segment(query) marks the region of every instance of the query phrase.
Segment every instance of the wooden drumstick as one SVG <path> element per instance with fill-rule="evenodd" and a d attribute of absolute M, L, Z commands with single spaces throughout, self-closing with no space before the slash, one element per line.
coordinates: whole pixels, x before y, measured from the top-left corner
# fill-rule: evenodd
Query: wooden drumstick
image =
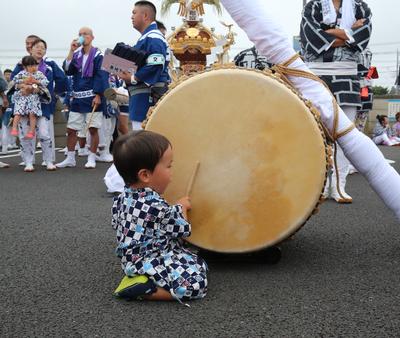
<path fill-rule="evenodd" d="M 186 194 L 185 196 L 189 196 L 190 197 L 194 183 L 196 177 L 199 169 L 200 163 L 201 162 L 197 161 L 196 164 L 195 168 L 191 177 L 189 183 L 187 187 Z"/>
<path fill-rule="evenodd" d="M 96 110 L 98 105 L 96 103 L 93 107 L 91 114 L 90 112 L 90 117 L 88 123 L 86 123 L 84 135 L 85 135 L 86 138 L 86 136 L 93 118 L 93 116 Z"/>

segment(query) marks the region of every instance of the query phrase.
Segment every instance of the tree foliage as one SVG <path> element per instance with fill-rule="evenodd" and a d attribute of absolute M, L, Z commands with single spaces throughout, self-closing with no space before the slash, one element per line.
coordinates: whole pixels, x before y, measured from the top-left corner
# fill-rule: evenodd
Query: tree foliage
<path fill-rule="evenodd" d="M 372 89 L 374 95 L 388 95 L 389 93 L 389 89 L 387 87 L 379 86 L 373 86 Z"/>

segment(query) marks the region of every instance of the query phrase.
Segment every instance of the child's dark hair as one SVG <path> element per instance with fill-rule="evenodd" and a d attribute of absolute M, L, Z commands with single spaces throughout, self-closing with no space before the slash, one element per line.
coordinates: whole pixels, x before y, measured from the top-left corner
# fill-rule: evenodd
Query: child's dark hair
<path fill-rule="evenodd" d="M 33 56 L 28 55 L 28 56 L 23 57 L 21 62 L 24 67 L 32 66 L 37 65 L 38 65 L 38 63 L 35 58 L 31 57 Z"/>
<path fill-rule="evenodd" d="M 382 125 L 385 119 L 386 117 L 387 119 L 387 115 L 377 115 L 376 118 L 381 125 Z"/>
<path fill-rule="evenodd" d="M 10 69 L 5 69 L 3 73 L 5 74 L 8 73 L 12 73 L 12 70 Z"/>
<path fill-rule="evenodd" d="M 165 152 L 171 144 L 167 138 L 155 132 L 141 130 L 124 135 L 118 138 L 113 147 L 114 165 L 124 180 L 125 184 L 129 186 L 138 182 L 138 174 L 140 170 L 145 169 L 153 171 Z"/>
<path fill-rule="evenodd" d="M 400 120 L 400 112 L 397 112 L 395 116 L 395 120 L 398 121 Z"/>

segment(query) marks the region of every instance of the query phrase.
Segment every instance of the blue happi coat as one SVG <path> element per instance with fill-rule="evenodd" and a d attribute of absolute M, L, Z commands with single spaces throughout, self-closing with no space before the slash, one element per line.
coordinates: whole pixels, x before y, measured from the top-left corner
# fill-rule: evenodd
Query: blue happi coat
<path fill-rule="evenodd" d="M 130 94 L 129 111 L 131 120 L 133 121 L 142 122 L 145 118 L 149 107 L 153 105 L 151 94 L 150 96 L 152 86 L 159 86 L 170 82 L 168 71 L 168 67 L 170 60 L 170 50 L 167 42 L 162 33 L 157 28 L 157 24 L 154 22 L 148 26 L 134 47 L 146 52 L 148 56 L 145 65 L 138 69 L 135 76 L 139 81 L 136 85 L 128 87 Z"/>
<path fill-rule="evenodd" d="M 42 115 L 49 119 L 52 114 L 54 114 L 56 103 L 56 95 L 62 94 L 67 91 L 67 78 L 64 72 L 56 63 L 56 62 L 48 58 L 45 58 L 44 61 L 46 65 L 46 70 L 44 74 L 49 82 L 47 88 L 51 95 L 51 103 L 47 104 L 42 103 L 41 107 Z M 12 73 L 11 78 L 13 79 L 16 74 L 23 70 L 23 67 L 21 63 L 18 63 Z"/>
<path fill-rule="evenodd" d="M 101 105 L 96 108 L 97 113 L 106 110 L 106 101 L 103 96 L 104 90 L 109 87 L 108 82 L 109 73 L 101 69 L 101 67 L 103 60 L 103 55 L 98 49 L 93 60 L 94 65 L 93 72 L 93 76 L 89 77 L 84 77 L 82 73 L 82 66 L 80 70 L 75 66 L 74 62 L 70 62 L 67 67 L 67 60 L 64 61 L 63 66 L 65 72 L 68 76 L 72 76 L 72 97 L 70 109 L 73 112 L 84 113 L 88 113 L 92 112 L 92 103 L 95 95 L 97 94 L 101 95 Z M 81 52 L 79 48 L 75 53 Z"/>

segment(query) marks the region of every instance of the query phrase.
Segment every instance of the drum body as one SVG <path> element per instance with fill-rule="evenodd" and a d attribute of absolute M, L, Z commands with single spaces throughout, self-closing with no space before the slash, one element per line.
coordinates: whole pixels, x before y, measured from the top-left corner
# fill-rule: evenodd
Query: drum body
<path fill-rule="evenodd" d="M 174 153 L 173 180 L 164 196 L 171 204 L 183 196 L 198 161 L 200 165 L 191 194 L 193 208 L 189 213 L 193 233 L 188 240 L 195 245 L 212 251 L 230 253 L 250 252 L 276 245 L 299 230 L 318 205 L 326 177 L 327 165 L 327 149 L 325 139 L 317 118 L 303 100 L 298 97 L 293 90 L 269 73 L 240 69 L 219 69 L 199 74 L 180 83 L 169 91 L 149 114 L 146 129 L 163 134 L 171 141 Z"/>

